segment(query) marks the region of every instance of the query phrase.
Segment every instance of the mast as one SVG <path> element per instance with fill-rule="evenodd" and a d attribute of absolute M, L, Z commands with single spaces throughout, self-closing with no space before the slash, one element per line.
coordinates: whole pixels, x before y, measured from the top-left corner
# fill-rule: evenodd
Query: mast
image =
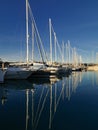
<path fill-rule="evenodd" d="M 66 42 L 66 66 L 68 63 L 68 46 Z"/>
<path fill-rule="evenodd" d="M 51 19 L 49 17 L 49 26 L 50 38 L 50 61 L 52 65 L 52 41 L 51 28 Z"/>
<path fill-rule="evenodd" d="M 56 45 L 56 33 L 54 31 L 54 40 L 55 52 L 55 63 L 57 59 Z"/>
<path fill-rule="evenodd" d="M 62 42 L 62 64 L 64 64 L 64 42 Z"/>
<path fill-rule="evenodd" d="M 32 21 L 32 62 L 34 62 L 34 25 Z"/>
<path fill-rule="evenodd" d="M 28 66 L 28 35 L 29 37 L 28 32 L 28 0 L 26 0 L 26 48 L 27 46 L 26 50 L 27 48 L 26 52 L 27 50 L 26 55 L 26 61 Z"/>
<path fill-rule="evenodd" d="M 72 48 L 72 65 L 74 65 L 74 48 Z"/>
<path fill-rule="evenodd" d="M 70 66 L 70 41 L 68 39 L 68 60 Z"/>

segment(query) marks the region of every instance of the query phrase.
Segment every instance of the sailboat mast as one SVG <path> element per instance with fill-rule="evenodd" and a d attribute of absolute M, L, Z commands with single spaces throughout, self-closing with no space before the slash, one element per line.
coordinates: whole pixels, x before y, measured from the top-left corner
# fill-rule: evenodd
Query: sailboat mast
<path fill-rule="evenodd" d="M 56 47 L 56 33 L 54 31 L 54 41 L 55 53 L 55 63 L 57 59 Z"/>
<path fill-rule="evenodd" d="M 62 42 L 62 64 L 64 64 L 64 42 Z"/>
<path fill-rule="evenodd" d="M 34 25 L 32 21 L 32 62 L 34 62 Z"/>
<path fill-rule="evenodd" d="M 70 41 L 68 39 L 68 60 L 70 66 Z"/>
<path fill-rule="evenodd" d="M 51 28 L 51 19 L 49 17 L 49 26 L 50 38 L 50 61 L 52 65 L 52 41 Z"/>
<path fill-rule="evenodd" d="M 27 48 L 26 57 L 26 61 L 28 65 L 28 35 L 29 37 L 28 32 L 28 0 L 26 0 L 26 48 L 27 46 L 26 50 Z"/>

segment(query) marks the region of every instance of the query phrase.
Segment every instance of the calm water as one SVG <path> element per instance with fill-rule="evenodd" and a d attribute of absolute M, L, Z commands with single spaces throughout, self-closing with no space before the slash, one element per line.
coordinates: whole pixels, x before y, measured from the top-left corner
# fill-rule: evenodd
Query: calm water
<path fill-rule="evenodd" d="M 46 80 L 40 80 L 38 79 L 30 81 L 6 81 L 4 85 L 0 85 L 0 130 L 54 130 L 98 130 L 98 72 L 76 72 L 78 73 L 74 73 L 68 77 L 63 77 L 60 79 L 56 77 L 57 78 Z"/>

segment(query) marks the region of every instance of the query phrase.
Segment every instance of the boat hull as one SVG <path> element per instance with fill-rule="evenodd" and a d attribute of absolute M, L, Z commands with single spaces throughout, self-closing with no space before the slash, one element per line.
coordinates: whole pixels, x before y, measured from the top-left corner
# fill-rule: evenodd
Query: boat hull
<path fill-rule="evenodd" d="M 4 78 L 7 79 L 27 79 L 32 73 L 33 72 L 29 70 L 24 68 L 8 68 Z"/>

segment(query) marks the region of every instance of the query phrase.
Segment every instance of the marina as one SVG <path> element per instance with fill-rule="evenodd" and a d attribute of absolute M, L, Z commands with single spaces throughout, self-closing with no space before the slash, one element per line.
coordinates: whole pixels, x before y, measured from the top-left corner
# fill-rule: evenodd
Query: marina
<path fill-rule="evenodd" d="M 60 47 L 56 34 L 56 33 L 54 30 L 51 19 L 49 17 L 49 33 L 50 51 L 50 58 L 47 58 L 45 50 L 39 33 L 34 17 L 32 11 L 31 7 L 28 0 L 26 0 L 26 64 L 25 62 L 19 63 L 21 62 L 14 63 L 16 62 L 10 63 L 8 62 L 7 66 L 5 68 L 5 63 L 1 60 L 0 67 L 1 65 L 0 72 L 0 83 L 4 83 L 4 80 L 9 79 L 27 79 L 33 77 L 33 78 L 38 77 L 45 77 L 43 78 L 50 77 L 55 77 L 55 75 L 70 75 L 72 71 L 73 70 L 77 71 L 80 69 L 81 70 L 83 70 L 84 69 L 81 64 L 82 64 L 81 57 L 80 58 L 78 62 L 78 54 L 77 56 L 75 55 L 71 56 L 73 57 L 72 61 L 70 61 L 71 55 L 70 51 L 71 47 L 70 42 L 69 40 L 67 44 L 65 45 L 67 46 L 66 48 L 67 50 L 66 51 L 68 60 L 67 63 L 65 63 L 64 58 L 64 42 L 63 44 L 63 48 Z M 29 33 L 29 16 L 30 14 L 30 18 L 32 26 L 32 60 L 30 63 L 29 58 L 29 37 L 27 36 L 31 35 Z M 38 46 L 38 51 L 40 55 L 41 61 L 34 61 L 34 43 L 36 39 L 37 48 Z M 57 45 L 62 60 L 61 64 L 57 59 Z M 76 53 L 75 48 L 73 54 Z M 53 49 L 53 45 L 54 44 L 54 52 Z M 54 54 L 54 60 L 53 57 L 53 52 Z M 71 66 L 74 65 L 74 68 Z M 54 43 L 53 43 L 53 39 L 54 39 Z M 75 63 L 73 62 L 74 60 L 75 62 Z M 79 69 L 77 69 L 78 67 Z M 71 63 L 72 62 L 74 63 Z"/>
<path fill-rule="evenodd" d="M 49 1 L 25 0 L 21 0 L 17 2 L 17 0 L 8 0 L 10 1 L 3 0 L 0 5 L 0 73 L 0 130 L 68 130 L 98 130 L 98 45 L 98 16 L 96 12 L 98 12 L 98 1 L 96 0 L 91 1 L 87 0 L 86 1 L 80 0 L 73 1 L 61 0 L 54 1 L 50 0 Z"/>

